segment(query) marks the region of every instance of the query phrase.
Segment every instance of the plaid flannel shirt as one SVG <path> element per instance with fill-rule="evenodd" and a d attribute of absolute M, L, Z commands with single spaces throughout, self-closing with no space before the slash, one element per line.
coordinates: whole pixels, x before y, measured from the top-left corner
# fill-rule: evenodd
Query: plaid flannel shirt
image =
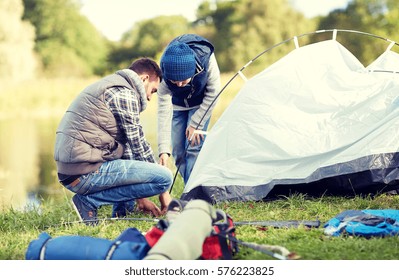
<path fill-rule="evenodd" d="M 136 93 L 124 87 L 111 87 L 105 93 L 105 102 L 109 109 L 113 114 L 120 128 L 123 132 L 126 139 L 125 149 L 122 159 L 131 159 L 150 162 L 156 162 L 152 148 L 145 138 L 139 117 L 141 103 L 140 105 Z"/>

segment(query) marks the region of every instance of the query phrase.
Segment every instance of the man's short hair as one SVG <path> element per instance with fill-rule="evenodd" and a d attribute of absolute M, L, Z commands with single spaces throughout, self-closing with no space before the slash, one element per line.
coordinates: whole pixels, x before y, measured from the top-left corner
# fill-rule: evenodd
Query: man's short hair
<path fill-rule="evenodd" d="M 148 74 L 149 76 L 153 76 L 158 77 L 162 82 L 162 73 L 160 68 L 157 63 L 153 60 L 149 58 L 143 57 L 145 58 L 140 58 L 133 61 L 129 68 L 135 72 L 140 75 L 143 74 Z"/>

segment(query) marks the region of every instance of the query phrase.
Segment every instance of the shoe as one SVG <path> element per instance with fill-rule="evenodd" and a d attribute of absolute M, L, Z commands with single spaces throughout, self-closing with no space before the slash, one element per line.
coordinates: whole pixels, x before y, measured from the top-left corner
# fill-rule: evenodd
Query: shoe
<path fill-rule="evenodd" d="M 76 195 L 74 195 L 72 199 L 72 202 L 73 206 L 81 221 L 88 225 L 96 225 L 98 224 L 97 215 L 97 209 L 92 208 L 83 203 L 81 199 Z"/>
<path fill-rule="evenodd" d="M 117 203 L 113 205 L 112 218 L 123 218 L 134 212 L 135 208 L 135 201 L 129 201 L 127 202 Z"/>

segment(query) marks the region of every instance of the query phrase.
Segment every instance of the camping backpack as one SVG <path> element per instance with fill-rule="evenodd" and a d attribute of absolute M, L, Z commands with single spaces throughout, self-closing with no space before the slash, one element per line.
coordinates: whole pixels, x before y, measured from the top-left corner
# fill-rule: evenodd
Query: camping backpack
<path fill-rule="evenodd" d="M 236 237 L 234 223 L 232 218 L 224 212 L 220 210 L 216 210 L 217 217 L 213 223 L 213 229 L 210 235 L 204 241 L 202 248 L 202 253 L 199 259 L 210 260 L 231 260 L 234 255 L 238 252 L 238 245 L 236 241 Z M 167 219 L 162 219 L 152 228 L 145 234 L 145 237 L 149 246 L 153 247 L 162 236 L 169 226 L 171 218 L 170 219 L 171 214 L 176 215 L 182 211 L 186 202 L 175 200 L 172 201 L 168 208 Z M 167 220 L 169 215 L 169 221 Z"/>

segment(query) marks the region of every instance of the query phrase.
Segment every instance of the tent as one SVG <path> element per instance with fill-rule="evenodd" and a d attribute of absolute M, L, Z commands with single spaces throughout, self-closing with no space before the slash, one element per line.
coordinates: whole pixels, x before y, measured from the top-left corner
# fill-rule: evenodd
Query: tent
<path fill-rule="evenodd" d="M 372 63 L 366 67 L 347 49 L 336 40 L 337 30 L 333 30 L 333 38 L 304 46 L 298 46 L 295 36 L 296 48 L 285 56 L 247 81 L 230 104 L 210 130 L 180 199 L 189 200 L 194 198 L 207 200 L 213 203 L 226 200 L 245 201 L 257 201 L 270 199 L 295 192 L 304 192 L 310 195 L 354 195 L 366 193 L 377 193 L 399 189 L 399 54 L 391 50 L 396 43 L 386 39 L 390 46 Z"/>

